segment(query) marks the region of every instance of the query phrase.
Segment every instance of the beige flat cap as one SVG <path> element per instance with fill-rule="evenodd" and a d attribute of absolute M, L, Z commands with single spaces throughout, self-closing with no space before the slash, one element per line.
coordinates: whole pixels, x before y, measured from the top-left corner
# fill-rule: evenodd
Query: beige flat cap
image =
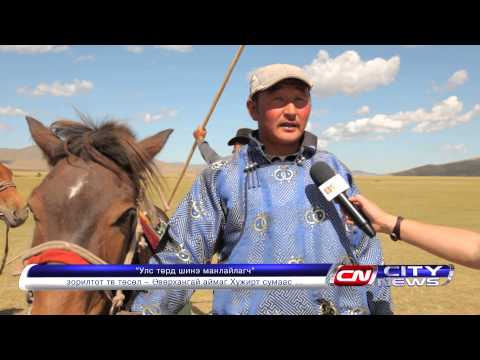
<path fill-rule="evenodd" d="M 300 80 L 306 83 L 310 88 L 314 85 L 304 70 L 296 66 L 288 64 L 272 64 L 255 70 L 250 79 L 250 98 L 256 93 L 267 89 L 281 81 L 292 78 Z"/>

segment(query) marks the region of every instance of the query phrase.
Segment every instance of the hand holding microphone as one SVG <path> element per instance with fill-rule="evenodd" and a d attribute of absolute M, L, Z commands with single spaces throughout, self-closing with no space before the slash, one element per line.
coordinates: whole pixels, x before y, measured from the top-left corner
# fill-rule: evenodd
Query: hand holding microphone
<path fill-rule="evenodd" d="M 345 193 L 350 187 L 341 175 L 337 174 L 331 169 L 329 165 L 323 162 L 318 162 L 311 167 L 310 174 L 314 182 L 328 201 L 334 200 L 341 205 L 347 215 L 361 230 L 371 238 L 375 236 L 376 232 L 369 221 L 362 212 L 351 203 Z"/>
<path fill-rule="evenodd" d="M 422 223 L 409 219 L 402 222 L 401 233 L 401 240 L 447 260 L 476 269 L 480 269 L 480 234 L 467 230 L 456 228 Z M 358 226 L 370 237 L 375 236 L 375 231 L 392 235 L 397 226 L 399 217 L 394 216 L 386 212 L 370 200 L 361 195 L 356 195 L 348 199 L 344 192 L 349 189 L 349 184 L 339 175 L 335 175 L 334 171 L 325 163 L 319 162 L 314 165 L 310 172 L 312 178 L 319 189 L 328 201 L 334 200 L 341 204 L 348 218 L 347 222 L 354 223 Z M 400 228 L 396 233 L 400 236 Z"/>
<path fill-rule="evenodd" d="M 386 212 L 377 205 L 365 197 L 361 195 L 356 195 L 348 199 L 354 204 L 354 205 L 364 213 L 371 222 L 374 229 L 378 232 L 388 234 L 392 233 L 396 222 L 397 217 Z M 350 221 L 352 219 L 347 219 Z"/>
<path fill-rule="evenodd" d="M 423 223 L 410 219 L 406 219 L 401 226 L 401 240 L 411 245 L 415 246 L 435 255 L 453 262 L 475 269 L 480 269 L 480 234 L 471 231 L 458 228 Z M 394 231 L 398 217 L 390 214 L 382 209 L 372 201 L 361 195 L 355 195 L 349 199 L 355 206 L 359 207 L 370 220 L 375 230 L 381 233 L 390 234 Z"/>

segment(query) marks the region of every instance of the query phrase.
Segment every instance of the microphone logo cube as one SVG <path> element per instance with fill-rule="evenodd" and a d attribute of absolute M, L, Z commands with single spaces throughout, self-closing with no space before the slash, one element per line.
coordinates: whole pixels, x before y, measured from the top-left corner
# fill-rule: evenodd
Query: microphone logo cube
<path fill-rule="evenodd" d="M 340 194 L 349 189 L 350 187 L 346 181 L 341 175 L 338 174 L 328 180 L 319 187 L 319 189 L 328 201 L 332 200 Z"/>

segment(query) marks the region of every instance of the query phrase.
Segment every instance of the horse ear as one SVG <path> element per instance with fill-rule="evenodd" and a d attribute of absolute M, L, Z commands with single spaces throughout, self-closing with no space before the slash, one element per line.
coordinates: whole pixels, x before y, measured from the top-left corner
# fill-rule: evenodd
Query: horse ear
<path fill-rule="evenodd" d="M 153 160 L 156 155 L 162 150 L 169 137 L 173 131 L 173 129 L 167 129 L 143 140 L 138 143 L 138 145 L 144 152 L 150 160 Z"/>
<path fill-rule="evenodd" d="M 45 127 L 42 123 L 35 119 L 31 117 L 27 116 L 26 118 L 32 138 L 39 147 L 47 159 L 48 163 L 53 167 L 59 158 L 59 152 L 63 147 L 63 142 L 59 138 L 55 136 L 49 128 Z"/>

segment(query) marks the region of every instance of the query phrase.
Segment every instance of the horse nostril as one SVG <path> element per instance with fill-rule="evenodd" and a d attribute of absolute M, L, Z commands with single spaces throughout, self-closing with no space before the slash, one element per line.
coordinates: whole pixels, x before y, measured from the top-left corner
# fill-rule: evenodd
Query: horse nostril
<path fill-rule="evenodd" d="M 29 212 L 27 207 L 19 209 L 13 211 L 13 216 L 17 225 L 19 225 L 23 223 L 28 218 Z"/>

